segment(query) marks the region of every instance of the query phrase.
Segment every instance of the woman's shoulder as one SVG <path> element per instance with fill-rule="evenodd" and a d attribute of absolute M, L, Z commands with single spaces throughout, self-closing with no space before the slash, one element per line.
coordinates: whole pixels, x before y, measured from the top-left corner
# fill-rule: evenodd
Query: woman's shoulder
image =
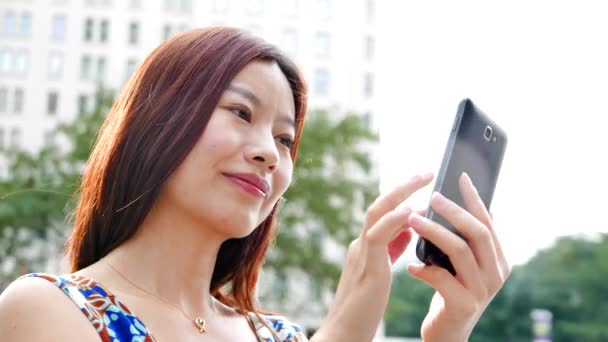
<path fill-rule="evenodd" d="M 83 336 L 83 341 L 90 340 L 98 340 L 98 336 L 79 310 L 74 310 L 74 304 L 59 290 L 64 283 L 68 284 L 69 280 L 56 275 L 41 273 L 33 273 L 20 277 L 11 283 L 0 295 L 0 335 L 6 336 L 8 341 L 15 340 L 39 340 L 52 338 L 69 340 L 77 336 Z"/>
<path fill-rule="evenodd" d="M 254 313 L 250 313 L 250 315 L 256 324 L 257 333 L 261 340 L 265 342 L 275 342 L 277 337 L 280 339 L 276 342 L 303 342 L 308 341 L 305 332 L 300 325 L 281 315 L 265 314 L 259 314 L 260 318 L 263 319 L 265 324 L 260 324 L 259 319 Z M 276 338 L 272 336 L 276 334 Z"/>

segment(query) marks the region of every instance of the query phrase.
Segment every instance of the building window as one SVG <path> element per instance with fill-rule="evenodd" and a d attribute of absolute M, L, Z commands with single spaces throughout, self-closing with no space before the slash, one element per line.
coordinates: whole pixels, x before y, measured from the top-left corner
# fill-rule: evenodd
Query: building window
<path fill-rule="evenodd" d="M 12 52 L 8 49 L 3 49 L 1 50 L 0 51 L 0 72 L 3 73 L 7 73 L 11 72 L 12 64 Z"/>
<path fill-rule="evenodd" d="M 327 96 L 329 92 L 329 74 L 327 70 L 321 69 L 317 69 L 314 73 L 314 91 L 315 95 L 320 96 Z"/>
<path fill-rule="evenodd" d="M 48 67 L 48 76 L 52 78 L 60 78 L 62 74 L 63 64 L 63 54 L 60 52 L 52 52 L 49 54 Z"/>
<path fill-rule="evenodd" d="M 97 79 L 99 82 L 103 82 L 107 79 L 106 78 L 107 65 L 105 57 L 99 57 L 97 63 Z"/>
<path fill-rule="evenodd" d="M 78 114 L 83 114 L 87 112 L 88 110 L 88 96 L 83 94 L 82 94 L 78 96 L 78 104 L 77 102 L 78 110 Z"/>
<path fill-rule="evenodd" d="M 171 27 L 169 24 L 165 24 L 162 31 L 162 40 L 167 40 L 171 35 Z"/>
<path fill-rule="evenodd" d="M 175 0 L 164 0 L 163 10 L 164 9 L 166 11 L 172 11 L 174 6 L 173 1 Z"/>
<path fill-rule="evenodd" d="M 4 15 L 4 25 L 3 30 L 4 34 L 8 35 L 12 35 L 16 33 L 16 15 L 12 12 L 6 12 Z"/>
<path fill-rule="evenodd" d="M 375 17 L 375 0 L 366 0 L 366 18 L 368 23 L 372 23 L 374 21 Z"/>
<path fill-rule="evenodd" d="M 369 72 L 366 72 L 364 76 L 364 96 L 368 98 L 372 96 L 373 96 L 373 74 Z"/>
<path fill-rule="evenodd" d="M 362 117 L 362 120 L 365 127 L 369 129 L 372 128 L 372 116 L 371 112 L 365 112 Z"/>
<path fill-rule="evenodd" d="M 318 32 L 315 36 L 315 57 L 321 59 L 325 59 L 329 58 L 330 50 L 330 38 L 328 32 Z"/>
<path fill-rule="evenodd" d="M 14 94 L 13 109 L 14 113 L 21 113 L 23 112 L 24 94 L 24 90 L 21 88 L 16 88 Z"/>
<path fill-rule="evenodd" d="M 135 22 L 131 22 L 129 26 L 129 44 L 132 45 L 137 45 L 139 41 L 139 23 Z"/>
<path fill-rule="evenodd" d="M 110 25 L 108 20 L 104 20 L 101 22 L 100 31 L 100 42 L 102 42 L 103 43 L 108 41 L 109 33 L 109 25 Z"/>
<path fill-rule="evenodd" d="M 212 0 L 212 12 L 216 14 L 225 14 L 228 12 L 229 4 L 229 0 Z"/>
<path fill-rule="evenodd" d="M 15 72 L 20 75 L 25 75 L 27 72 L 29 65 L 29 55 L 28 51 L 24 50 L 19 50 L 17 53 L 15 61 Z"/>
<path fill-rule="evenodd" d="M 7 111 L 8 95 L 8 89 L 6 88 L 0 88 L 0 113 L 3 113 Z"/>
<path fill-rule="evenodd" d="M 181 12 L 186 13 L 190 13 L 192 10 L 192 1 L 190 0 L 181 0 L 180 3 L 180 8 Z"/>
<path fill-rule="evenodd" d="M 316 13 L 319 19 L 329 19 L 331 16 L 331 0 L 316 0 Z"/>
<path fill-rule="evenodd" d="M 57 113 L 58 105 L 58 93 L 54 91 L 48 93 L 47 98 L 47 113 L 50 115 L 54 115 Z"/>
<path fill-rule="evenodd" d="M 374 37 L 368 35 L 365 39 L 365 59 L 368 61 L 372 61 L 374 57 L 375 47 L 375 41 Z"/>
<path fill-rule="evenodd" d="M 63 15 L 55 15 L 52 20 L 52 22 L 51 39 L 58 42 L 63 41 L 65 37 L 66 25 L 66 17 Z"/>
<path fill-rule="evenodd" d="M 258 24 L 250 24 L 244 29 L 247 31 L 256 36 L 261 37 L 263 36 L 263 27 Z"/>
<path fill-rule="evenodd" d="M 85 21 L 84 36 L 84 41 L 91 41 L 93 37 L 93 27 L 94 23 L 92 19 L 91 18 L 87 18 Z"/>
<path fill-rule="evenodd" d="M 298 13 L 298 0 L 284 0 L 282 1 L 281 1 L 283 12 L 285 17 L 289 18 L 293 18 L 297 17 Z"/>
<path fill-rule="evenodd" d="M 178 29 L 180 33 L 181 32 L 184 32 L 189 30 L 189 26 L 186 24 L 181 24 Z"/>
<path fill-rule="evenodd" d="M 20 129 L 15 127 L 11 131 L 10 141 L 10 145 L 12 148 L 16 148 L 20 147 L 21 143 L 21 131 Z"/>
<path fill-rule="evenodd" d="M 31 17 L 31 13 L 27 12 L 23 12 L 21 16 L 21 34 L 26 35 L 30 35 L 31 33 L 31 28 L 32 22 Z"/>
<path fill-rule="evenodd" d="M 281 45 L 282 49 L 288 54 L 293 57 L 297 54 L 298 46 L 298 39 L 296 30 L 292 29 L 287 29 L 282 32 Z"/>
<path fill-rule="evenodd" d="M 135 70 L 136 66 L 136 62 L 134 59 L 130 59 L 127 61 L 126 70 L 126 77 L 127 79 L 131 77 L 131 76 Z"/>
<path fill-rule="evenodd" d="M 92 61 L 90 56 L 86 55 L 81 57 L 81 69 L 80 76 L 81 74 L 81 79 L 86 80 L 92 79 L 91 78 L 91 67 Z"/>
<path fill-rule="evenodd" d="M 132 9 L 140 9 L 141 7 L 141 0 L 130 0 L 129 3 L 129 7 Z"/>
<path fill-rule="evenodd" d="M 247 9 L 247 14 L 251 16 L 258 17 L 259 17 L 263 16 L 264 8 L 264 0 L 248 0 Z"/>
<path fill-rule="evenodd" d="M 43 141 L 45 146 L 53 146 L 54 144 L 54 132 L 52 131 L 48 131 L 44 133 L 44 139 Z"/>

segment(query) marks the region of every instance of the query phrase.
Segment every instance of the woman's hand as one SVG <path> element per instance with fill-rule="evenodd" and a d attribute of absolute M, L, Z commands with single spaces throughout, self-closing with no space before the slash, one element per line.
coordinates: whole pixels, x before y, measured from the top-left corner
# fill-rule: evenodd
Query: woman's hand
<path fill-rule="evenodd" d="M 412 212 L 409 208 L 399 206 L 415 192 L 429 184 L 433 177 L 431 174 L 414 177 L 404 184 L 381 196 L 369 207 L 361 234 L 349 245 L 345 264 L 337 290 L 335 300 L 330 309 L 326 320 L 311 341 L 359 341 L 366 342 L 371 341 L 384 314 L 389 297 L 392 280 L 391 265 L 403 252 L 411 240 L 411 231 L 408 226 L 408 218 Z"/>
<path fill-rule="evenodd" d="M 412 214 L 409 219 L 410 226 L 419 234 L 433 243 L 448 255 L 457 273 L 456 278 L 443 268 L 418 264 L 409 265 L 408 270 L 412 275 L 433 287 L 436 291 L 431 303 L 429 311 L 421 327 L 421 336 L 425 342 L 440 341 L 466 341 L 484 310 L 505 282 L 510 273 L 510 269 L 492 225 L 492 219 L 468 176 L 464 173 L 459 180 L 459 188 L 467 210 L 460 207 L 448 199 L 437 193 L 433 194 L 431 205 L 434 210 L 453 225 L 466 238 L 467 242 L 440 225 L 417 214 Z"/>

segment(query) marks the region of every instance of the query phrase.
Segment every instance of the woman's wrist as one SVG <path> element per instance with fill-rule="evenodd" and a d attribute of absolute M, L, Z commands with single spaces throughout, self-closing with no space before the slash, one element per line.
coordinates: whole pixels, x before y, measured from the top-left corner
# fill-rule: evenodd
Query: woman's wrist
<path fill-rule="evenodd" d="M 466 333 L 466 332 L 459 329 L 455 329 L 434 327 L 433 331 L 429 330 L 422 332 L 421 337 L 423 342 L 465 342 L 469 341 L 470 333 Z"/>

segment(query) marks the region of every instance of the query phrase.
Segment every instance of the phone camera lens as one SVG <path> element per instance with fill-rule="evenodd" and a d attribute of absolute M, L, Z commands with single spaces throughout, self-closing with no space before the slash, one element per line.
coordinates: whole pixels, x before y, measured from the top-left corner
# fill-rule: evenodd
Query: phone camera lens
<path fill-rule="evenodd" d="M 490 126 L 486 126 L 484 132 L 484 138 L 489 142 L 492 137 L 492 128 Z"/>

